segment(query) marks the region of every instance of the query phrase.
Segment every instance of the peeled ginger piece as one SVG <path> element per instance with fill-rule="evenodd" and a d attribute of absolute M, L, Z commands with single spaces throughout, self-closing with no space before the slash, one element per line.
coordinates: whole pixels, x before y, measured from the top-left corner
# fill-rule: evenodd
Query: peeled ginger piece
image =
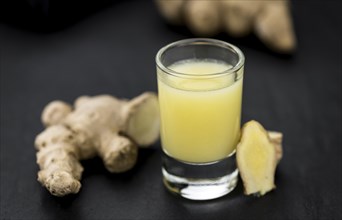
<path fill-rule="evenodd" d="M 276 187 L 274 183 L 274 178 L 276 167 L 282 156 L 282 150 L 281 145 L 282 137 L 282 133 L 278 132 L 267 132 L 259 122 L 253 120 L 248 122 L 243 126 L 241 140 L 237 147 L 237 164 L 244 186 L 245 194 L 248 195 L 254 194 L 255 195 L 262 196 Z"/>

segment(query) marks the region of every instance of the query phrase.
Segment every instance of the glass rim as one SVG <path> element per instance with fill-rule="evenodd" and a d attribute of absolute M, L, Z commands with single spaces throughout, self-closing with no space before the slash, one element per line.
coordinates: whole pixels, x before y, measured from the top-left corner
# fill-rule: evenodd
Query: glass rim
<path fill-rule="evenodd" d="M 157 67 L 166 73 L 174 76 L 181 77 L 183 76 L 188 77 L 194 76 L 199 77 L 206 77 L 210 76 L 212 77 L 232 74 L 236 72 L 242 68 L 244 64 L 245 58 L 243 52 L 236 46 L 227 42 L 220 40 L 209 38 L 188 38 L 190 39 L 185 39 L 173 42 L 166 45 L 159 50 L 156 55 L 155 60 Z M 168 50 L 172 48 L 179 47 L 187 45 L 191 45 L 192 44 L 206 44 L 210 45 L 224 48 L 229 49 L 236 53 L 238 57 L 238 62 L 232 67 L 220 72 L 204 74 L 190 74 L 178 72 L 171 69 L 166 66 L 161 62 L 161 58 L 164 53 Z"/>

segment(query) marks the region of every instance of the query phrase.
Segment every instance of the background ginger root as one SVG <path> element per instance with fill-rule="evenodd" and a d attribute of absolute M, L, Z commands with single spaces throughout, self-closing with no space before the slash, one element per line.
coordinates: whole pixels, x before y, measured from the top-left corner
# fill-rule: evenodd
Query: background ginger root
<path fill-rule="evenodd" d="M 228 0 L 230 1 L 220 1 L 222 5 L 222 10 L 225 13 L 222 13 L 223 25 L 223 29 L 227 31 L 231 35 L 235 37 L 241 37 L 245 36 L 249 34 L 253 31 L 254 19 L 263 7 L 266 1 L 262 0 L 254 0 L 234 1 Z"/>
<path fill-rule="evenodd" d="M 176 25 L 181 23 L 182 19 L 183 1 L 185 0 L 174 0 L 170 1 L 156 1 L 157 6 L 159 9 L 162 15 L 165 19 L 171 23 Z"/>
<path fill-rule="evenodd" d="M 220 14 L 216 12 L 218 12 L 218 7 L 219 5 L 217 1 L 205 0 L 199 1 L 188 1 L 184 10 L 185 23 L 191 31 L 195 34 L 200 36 L 204 36 L 213 35 L 219 33 L 221 24 Z"/>
<path fill-rule="evenodd" d="M 277 165 L 282 156 L 282 147 L 281 149 L 282 134 L 278 132 L 267 132 L 262 126 L 262 125 L 255 121 L 249 121 L 243 126 L 241 140 L 237 147 L 237 163 L 241 178 L 242 178 L 246 195 L 255 194 L 261 196 L 275 188 L 274 177 Z"/>
<path fill-rule="evenodd" d="M 227 32 L 234 37 L 242 37 L 254 31 L 255 33 L 266 46 L 275 51 L 281 53 L 290 53 L 294 51 L 296 47 L 296 40 L 290 12 L 289 0 L 246 0 L 242 1 L 236 0 L 219 0 L 215 1 L 205 0 L 196 1 L 188 0 L 155 0 L 158 8 L 161 14 L 166 20 L 172 24 L 181 24 L 185 25 L 196 35 L 202 37 L 209 37 L 214 35 L 221 31 Z"/>
<path fill-rule="evenodd" d="M 64 196 L 68 194 L 77 193 L 81 186 L 80 180 L 83 170 L 83 168 L 79 161 L 93 157 L 97 155 L 103 159 L 104 164 L 108 171 L 117 173 L 126 171 L 132 168 L 135 164 L 137 159 L 138 149 L 137 145 L 144 146 L 150 145 L 158 139 L 159 135 L 159 110 L 157 96 L 153 93 L 147 92 L 131 100 L 120 100 L 114 97 L 107 95 L 103 95 L 91 97 L 84 96 L 76 99 L 74 109 L 67 103 L 60 101 L 54 101 L 47 105 L 42 114 L 42 121 L 47 128 L 36 137 L 35 144 L 37 151 L 37 162 L 40 168 L 38 175 L 38 181 L 50 191 L 50 193 L 56 196 Z"/>
<path fill-rule="evenodd" d="M 295 35 L 293 27 L 289 7 L 289 2 L 284 0 L 280 1 L 269 1 L 269 3 L 265 4 L 262 10 L 256 18 L 255 25 L 255 31 L 259 38 L 270 48 L 276 51 L 283 52 L 290 52 L 294 50 L 296 46 L 296 42 Z"/>

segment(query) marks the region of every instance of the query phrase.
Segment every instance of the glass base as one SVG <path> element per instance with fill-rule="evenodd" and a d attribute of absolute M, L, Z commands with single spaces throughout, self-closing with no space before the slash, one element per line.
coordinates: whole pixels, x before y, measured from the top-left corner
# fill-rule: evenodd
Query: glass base
<path fill-rule="evenodd" d="M 163 168 L 162 166 L 163 180 L 164 184 L 168 190 L 185 198 L 193 200 L 208 200 L 221 197 L 229 193 L 236 187 L 238 180 L 238 171 L 236 167 L 235 157 L 235 153 L 228 157 L 219 161 L 208 163 L 199 164 L 195 163 L 188 163 L 174 159 L 164 153 L 163 156 Z"/>

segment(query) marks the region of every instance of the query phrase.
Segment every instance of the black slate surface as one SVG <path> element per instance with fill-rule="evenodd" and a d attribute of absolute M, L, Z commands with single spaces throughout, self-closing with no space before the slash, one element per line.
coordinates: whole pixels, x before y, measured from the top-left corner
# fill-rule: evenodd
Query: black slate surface
<path fill-rule="evenodd" d="M 342 189 L 341 138 L 341 42 L 341 1 L 295 1 L 292 8 L 298 40 L 298 50 L 293 57 L 278 56 L 265 49 L 256 38 L 233 39 L 221 34 L 216 37 L 236 44 L 246 55 L 243 108 L 243 122 L 253 119 L 262 122 L 267 129 L 278 130 L 284 133 L 284 157 L 277 170 L 276 179 L 277 189 L 261 198 L 244 197 L 241 181 L 232 193 L 220 199 L 204 202 L 194 202 L 173 196 L 164 189 L 161 180 L 160 142 L 153 145 L 151 149 L 141 150 L 137 166 L 129 172 L 122 174 L 111 174 L 106 171 L 99 159 L 84 161 L 85 170 L 82 181 L 82 189 L 78 195 L 62 198 L 52 197 L 36 180 L 37 167 L 33 143 L 35 137 L 43 128 L 40 122 L 40 114 L 45 104 L 54 99 L 60 99 L 71 102 L 78 96 L 84 94 L 93 95 L 107 93 L 120 97 L 131 98 L 147 90 L 156 91 L 156 82 L 154 57 L 158 49 L 172 41 L 192 37 L 185 29 L 167 26 L 160 18 L 152 1 L 118 1 L 88 15 L 75 20 L 67 26 L 60 25 L 57 31 L 52 31 L 44 25 L 33 28 L 30 19 L 25 24 L 25 18 L 12 22 L 8 17 L 0 24 L 1 122 L 1 174 L 0 219 L 342 219 L 341 206 Z M 58 23 L 58 16 L 52 24 Z"/>

